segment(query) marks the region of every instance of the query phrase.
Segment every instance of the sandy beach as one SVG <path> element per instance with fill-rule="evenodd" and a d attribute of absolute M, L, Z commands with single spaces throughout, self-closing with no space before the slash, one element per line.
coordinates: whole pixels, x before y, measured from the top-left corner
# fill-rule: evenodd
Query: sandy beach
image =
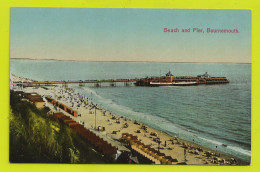
<path fill-rule="evenodd" d="M 186 141 L 155 129 L 143 124 L 139 121 L 132 120 L 114 113 L 100 107 L 101 106 L 92 101 L 88 98 L 76 93 L 73 89 L 65 87 L 61 85 L 56 85 L 52 86 L 24 87 L 23 91 L 27 93 L 36 93 L 44 97 L 50 97 L 70 107 L 74 110 L 78 111 L 79 117 L 73 117 L 66 112 L 60 109 L 55 107 L 44 99 L 45 101 L 45 105 L 49 107 L 52 112 L 62 112 L 92 131 L 114 146 L 120 151 L 127 151 L 127 149 L 120 141 L 123 133 L 128 133 L 138 137 L 138 140 L 146 145 L 148 145 L 156 150 L 158 150 L 166 155 L 178 160 L 179 163 L 184 163 L 196 165 L 208 164 L 209 165 L 216 165 L 220 164 L 227 165 L 231 164 L 236 165 L 245 165 L 249 163 L 232 156 L 220 152 L 216 152 L 216 150 L 211 150 L 202 146 Z M 11 81 L 29 81 L 29 79 L 11 75 Z M 15 87 L 10 89 L 16 89 Z"/>

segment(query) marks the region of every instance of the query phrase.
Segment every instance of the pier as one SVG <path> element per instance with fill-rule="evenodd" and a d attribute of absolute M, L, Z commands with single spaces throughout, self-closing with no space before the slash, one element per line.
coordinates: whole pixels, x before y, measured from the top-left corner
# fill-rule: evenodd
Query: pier
<path fill-rule="evenodd" d="M 22 85 L 26 86 L 41 85 L 54 85 L 61 84 L 65 85 L 70 84 L 79 84 L 80 86 L 84 86 L 84 84 L 89 83 L 94 83 L 96 87 L 97 86 L 101 86 L 101 83 L 110 83 L 110 86 L 116 86 L 116 83 L 124 83 L 125 86 L 127 86 L 131 85 L 132 82 L 135 82 L 141 79 L 118 79 L 114 80 L 110 79 L 111 80 L 89 80 L 67 81 L 41 81 L 23 82 L 11 82 L 10 85 Z"/>
<path fill-rule="evenodd" d="M 83 86 L 88 83 L 93 83 L 95 87 L 101 87 L 102 83 L 109 83 L 109 85 L 113 87 L 116 86 L 116 83 L 124 83 L 124 86 L 129 86 L 133 83 L 137 86 L 146 86 L 150 87 L 161 86 L 192 86 L 202 84 L 224 84 L 229 83 L 229 80 L 225 77 L 212 77 L 206 73 L 202 75 L 192 76 L 173 76 L 170 71 L 164 76 L 146 78 L 142 78 L 138 79 L 139 78 L 131 79 L 118 79 L 96 80 L 79 80 L 69 81 L 71 80 L 65 81 L 25 81 L 27 82 L 19 81 L 15 82 L 15 81 L 11 82 L 10 85 L 25 86 L 53 85 L 62 84 L 66 86 L 69 84 L 79 84 L 79 86 Z"/>

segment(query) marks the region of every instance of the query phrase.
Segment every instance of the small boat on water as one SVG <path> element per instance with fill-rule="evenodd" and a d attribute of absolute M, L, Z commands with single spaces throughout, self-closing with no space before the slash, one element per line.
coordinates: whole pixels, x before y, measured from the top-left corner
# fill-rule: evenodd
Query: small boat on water
<path fill-rule="evenodd" d="M 222 144 L 222 146 L 227 147 L 227 144 Z"/>

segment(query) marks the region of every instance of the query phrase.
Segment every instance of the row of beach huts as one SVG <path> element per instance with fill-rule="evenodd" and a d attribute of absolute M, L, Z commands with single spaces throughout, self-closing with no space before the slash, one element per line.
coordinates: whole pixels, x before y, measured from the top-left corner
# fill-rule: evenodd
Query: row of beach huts
<path fill-rule="evenodd" d="M 43 109 L 45 106 L 45 102 L 42 97 L 42 96 L 36 93 L 26 93 L 22 91 L 15 91 L 18 96 L 21 97 L 22 102 L 23 101 L 27 101 L 33 104 L 39 109 Z"/>
<path fill-rule="evenodd" d="M 127 133 L 123 133 L 122 136 L 122 140 L 130 144 L 131 148 L 140 154 L 149 159 L 154 163 L 157 164 L 178 164 L 178 160 L 177 159 L 173 159 L 171 156 L 167 156 L 163 153 L 159 152 L 159 151 L 152 148 L 148 145 L 146 145 L 139 141 L 137 136 L 133 136 L 132 134 Z"/>
<path fill-rule="evenodd" d="M 63 110 L 73 116 L 76 117 L 78 116 L 78 112 L 65 105 L 64 104 L 53 99 L 49 97 L 45 97 L 45 98 L 49 103 L 53 104 L 53 106 L 57 107 Z"/>
<path fill-rule="evenodd" d="M 58 119 L 62 121 L 64 123 L 74 131 L 82 137 L 87 140 L 87 142 L 94 146 L 99 152 L 105 156 L 109 156 L 110 157 L 115 158 L 117 153 L 117 148 L 113 146 L 109 143 L 98 136 L 93 132 L 89 130 L 82 125 L 75 121 L 71 118 L 70 117 L 63 114 L 64 113 L 58 112 L 60 113 L 54 113 L 53 116 Z M 78 116 L 78 112 L 59 102 L 49 97 L 45 97 L 48 102 L 53 104 L 53 105 L 62 109 L 66 112 L 75 117 L 77 117 Z"/>
<path fill-rule="evenodd" d="M 87 142 L 94 146 L 97 151 L 98 151 L 103 155 L 107 157 L 115 158 L 117 151 L 116 147 L 113 146 L 106 141 L 101 138 L 91 131 L 86 128 L 82 125 L 72 119 L 68 116 L 64 115 L 64 114 L 60 112 L 58 113 L 54 113 L 53 116 L 61 121 L 74 131 L 83 138 L 86 139 Z"/>

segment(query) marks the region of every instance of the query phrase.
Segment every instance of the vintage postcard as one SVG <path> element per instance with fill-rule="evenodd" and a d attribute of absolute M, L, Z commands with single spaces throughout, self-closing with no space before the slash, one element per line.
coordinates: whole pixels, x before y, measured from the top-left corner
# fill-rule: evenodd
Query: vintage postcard
<path fill-rule="evenodd" d="M 10 40 L 10 148 L 9 159 L 11 163 L 70 163 L 93 164 L 158 164 L 177 165 L 181 164 L 194 165 L 250 165 L 251 157 L 251 10 L 169 9 L 129 9 L 97 8 L 39 8 L 13 7 L 11 11 Z"/>

